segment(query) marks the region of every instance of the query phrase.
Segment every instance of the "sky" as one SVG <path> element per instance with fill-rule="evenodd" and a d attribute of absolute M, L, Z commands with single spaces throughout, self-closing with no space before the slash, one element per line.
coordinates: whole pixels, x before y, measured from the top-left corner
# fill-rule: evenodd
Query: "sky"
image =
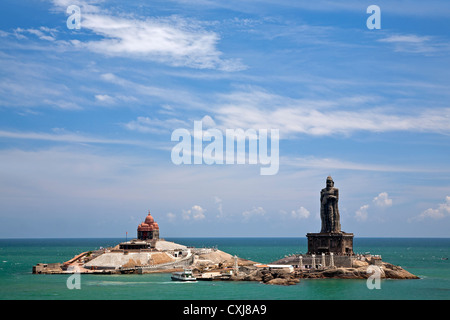
<path fill-rule="evenodd" d="M 325 187 L 327 175 L 333 178 L 340 195 L 339 204 L 342 229 L 359 237 L 449 237 L 450 233 L 450 5 L 449 1 L 395 1 L 193 0 L 136 1 L 2 0 L 0 6 L 0 238 L 44 238 L 135 237 L 137 227 L 150 211 L 160 227 L 160 237 L 304 237 L 308 232 L 320 232 L 320 190 Z M 252 154 L 250 140 L 261 146 L 263 131 L 279 130 L 279 137 L 268 135 L 268 151 L 279 164 L 272 174 L 260 174 L 268 162 L 208 162 L 205 149 L 216 146 L 214 156 L 225 157 L 225 137 L 227 130 L 253 130 L 259 135 L 246 139 L 248 160 Z M 172 138 L 177 129 L 189 134 L 189 141 L 201 148 L 183 151 L 191 161 L 180 164 L 173 160 L 174 149 L 182 140 Z M 373 4 L 378 5 L 380 15 L 366 9 Z M 369 28 L 369 22 L 379 21 L 381 28 Z M 200 137 L 193 124 L 202 123 Z M 192 161 L 199 150 L 201 164 Z M 223 136 L 206 139 L 212 131 Z M 75 5 L 80 11 L 66 10 Z"/>

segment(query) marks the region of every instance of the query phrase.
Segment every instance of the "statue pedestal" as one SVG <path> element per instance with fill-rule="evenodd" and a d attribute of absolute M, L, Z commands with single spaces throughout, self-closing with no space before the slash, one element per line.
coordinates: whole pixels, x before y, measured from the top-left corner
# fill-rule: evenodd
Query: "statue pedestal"
<path fill-rule="evenodd" d="M 307 233 L 308 245 L 308 254 L 319 254 L 323 253 L 327 254 L 332 253 L 339 255 L 353 255 L 353 233 L 338 232 L 336 233 Z"/>

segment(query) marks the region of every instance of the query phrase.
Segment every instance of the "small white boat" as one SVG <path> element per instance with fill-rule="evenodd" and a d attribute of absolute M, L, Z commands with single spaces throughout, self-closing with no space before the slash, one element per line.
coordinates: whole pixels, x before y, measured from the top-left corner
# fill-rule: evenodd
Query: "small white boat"
<path fill-rule="evenodd" d="M 192 271 L 191 269 L 185 269 L 184 271 L 180 272 L 176 272 L 172 273 L 171 279 L 175 281 L 196 281 L 197 279 L 193 276 Z"/>

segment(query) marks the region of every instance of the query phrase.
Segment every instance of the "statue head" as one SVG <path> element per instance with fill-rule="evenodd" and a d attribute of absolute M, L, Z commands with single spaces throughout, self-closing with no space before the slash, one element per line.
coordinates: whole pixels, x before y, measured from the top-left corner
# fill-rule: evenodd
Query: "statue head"
<path fill-rule="evenodd" d="M 326 180 L 326 184 L 327 188 L 331 188 L 334 187 L 334 182 L 331 176 L 328 176 Z"/>

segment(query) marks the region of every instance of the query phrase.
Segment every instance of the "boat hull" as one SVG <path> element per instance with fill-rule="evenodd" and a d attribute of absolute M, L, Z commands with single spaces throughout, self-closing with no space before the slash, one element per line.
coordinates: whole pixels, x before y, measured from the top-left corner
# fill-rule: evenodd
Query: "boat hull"
<path fill-rule="evenodd" d="M 192 271 L 189 269 L 182 272 L 180 272 L 172 273 L 171 279 L 174 281 L 188 281 L 190 282 L 198 280 L 192 275 Z"/>
<path fill-rule="evenodd" d="M 197 279 L 195 278 L 182 278 L 175 276 L 171 276 L 171 279 L 174 281 L 192 282 L 197 281 Z"/>

